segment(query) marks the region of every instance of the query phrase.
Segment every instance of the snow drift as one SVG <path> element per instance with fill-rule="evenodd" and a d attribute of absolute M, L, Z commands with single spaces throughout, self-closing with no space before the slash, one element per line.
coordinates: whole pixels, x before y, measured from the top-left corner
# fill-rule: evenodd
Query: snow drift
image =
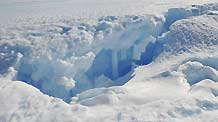
<path fill-rule="evenodd" d="M 87 120 L 99 121 L 172 121 L 187 120 L 212 121 L 218 118 L 213 114 L 218 112 L 217 90 L 218 72 L 217 56 L 218 43 L 217 36 L 218 18 L 217 14 L 218 8 L 218 4 L 210 4 L 206 5 L 194 5 L 188 8 L 174 8 L 170 9 L 163 15 L 129 16 L 110 16 L 93 19 L 89 21 L 76 19 L 68 20 L 34 22 L 26 22 L 4 26 L 0 30 L 0 69 L 2 86 L 0 85 L 1 98 L 0 103 L 0 120 L 5 121 L 64 121 L 70 120 L 73 121 L 89 121 Z M 48 118 L 52 114 L 56 118 Z M 208 116 L 212 120 L 207 120 Z M 5 99 L 10 96 L 7 101 Z M 44 110 L 44 114 L 40 113 Z"/>

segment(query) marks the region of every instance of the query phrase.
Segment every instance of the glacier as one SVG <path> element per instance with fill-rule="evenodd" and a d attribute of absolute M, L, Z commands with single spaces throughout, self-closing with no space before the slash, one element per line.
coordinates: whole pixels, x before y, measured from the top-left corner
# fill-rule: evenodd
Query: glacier
<path fill-rule="evenodd" d="M 218 28 L 218 18 L 217 14 L 218 8 L 218 4 L 214 3 L 212 4 L 198 5 L 191 5 L 187 7 L 170 8 L 162 14 L 150 15 L 143 15 L 107 16 L 87 19 L 69 18 L 33 20 L 31 19 L 18 19 L 13 23 L 1 24 L 0 35 L 0 79 L 1 83 L 0 88 L 0 119 L 2 122 L 23 121 L 39 121 L 46 122 L 53 121 L 57 122 L 64 121 L 128 121 L 132 122 L 137 121 L 204 121 L 213 122 L 217 120 L 218 106 L 218 102 L 217 98 L 218 94 L 217 84 L 218 78 L 217 50 L 218 42 L 217 38 Z"/>

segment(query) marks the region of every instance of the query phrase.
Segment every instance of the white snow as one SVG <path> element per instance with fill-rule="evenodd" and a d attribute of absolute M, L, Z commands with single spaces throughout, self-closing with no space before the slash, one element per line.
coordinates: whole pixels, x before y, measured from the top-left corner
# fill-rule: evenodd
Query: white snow
<path fill-rule="evenodd" d="M 158 0 L 153 1 L 149 0 L 108 0 L 64 0 L 10 0 L 4 1 L 6 0 L 1 0 L 0 5 L 0 10 L 1 20 L 5 20 L 7 21 L 14 17 L 18 18 L 22 18 L 21 19 L 25 17 L 29 18 L 36 17 L 48 17 L 48 16 L 57 18 L 59 17 L 72 15 L 72 16 L 80 18 L 89 17 L 93 18 L 94 17 L 109 16 L 138 15 L 151 14 L 155 14 L 167 11 L 168 8 L 179 7 L 184 7 L 188 5 L 196 4 L 199 5 L 199 4 L 212 3 L 217 2 L 217 0 L 201 0 L 199 3 L 199 0 Z"/>
<path fill-rule="evenodd" d="M 218 1 L 214 0 L 171 0 L 164 1 L 137 0 L 82 0 L 78 1 L 74 0 L 24 0 L 20 1 L 16 0 L 9 0 L 5 1 L 0 1 L 0 20 L 1 24 L 0 31 L 0 122 L 84 122 L 88 121 L 97 122 L 131 122 L 162 121 L 191 122 L 195 121 L 204 122 L 215 122 L 218 118 L 218 83 L 218 53 L 218 18 L 217 14 L 218 8 Z"/>

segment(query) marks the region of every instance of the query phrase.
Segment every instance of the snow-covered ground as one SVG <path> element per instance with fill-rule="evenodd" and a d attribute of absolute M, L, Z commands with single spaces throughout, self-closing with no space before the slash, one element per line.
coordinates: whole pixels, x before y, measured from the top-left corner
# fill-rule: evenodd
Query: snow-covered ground
<path fill-rule="evenodd" d="M 9 0 L 0 2 L 0 114 L 0 122 L 85 122 L 89 121 L 94 122 L 145 122 L 150 121 L 171 122 L 218 122 L 218 62 L 218 1 L 214 0 L 170 0 L 163 1 L 159 0 L 154 1 L 148 0 L 68 0 Z"/>
<path fill-rule="evenodd" d="M 131 0 L 0 0 L 0 13 L 1 17 L 0 21 L 8 21 L 15 18 L 27 18 L 47 17 L 45 18 L 51 17 L 56 19 L 59 18 L 72 16 L 78 18 L 93 18 L 105 16 L 115 16 L 134 15 L 157 14 L 167 11 L 168 8 L 177 7 L 184 7 L 188 5 L 196 4 L 196 5 L 208 3 L 214 3 L 218 1 L 216 0 L 174 0 Z"/>

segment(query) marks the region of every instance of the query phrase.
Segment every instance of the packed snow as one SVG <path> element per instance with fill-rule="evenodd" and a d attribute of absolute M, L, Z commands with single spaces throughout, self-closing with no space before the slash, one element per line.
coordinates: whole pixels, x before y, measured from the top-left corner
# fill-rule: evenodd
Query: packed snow
<path fill-rule="evenodd" d="M 88 121 L 95 122 L 138 122 L 157 121 L 163 122 L 167 121 L 186 122 L 190 121 L 209 122 L 214 122 L 218 121 L 218 63 L 218 1 L 212 0 L 204 0 L 200 2 L 197 0 L 170 0 L 164 1 L 136 0 L 105 0 L 101 1 L 93 0 L 88 1 L 84 0 L 79 1 L 73 0 L 38 0 L 34 1 L 24 0 L 20 1 L 16 0 L 9 0 L 7 1 L 0 1 L 0 23 L 0 122 L 84 122 Z"/>

